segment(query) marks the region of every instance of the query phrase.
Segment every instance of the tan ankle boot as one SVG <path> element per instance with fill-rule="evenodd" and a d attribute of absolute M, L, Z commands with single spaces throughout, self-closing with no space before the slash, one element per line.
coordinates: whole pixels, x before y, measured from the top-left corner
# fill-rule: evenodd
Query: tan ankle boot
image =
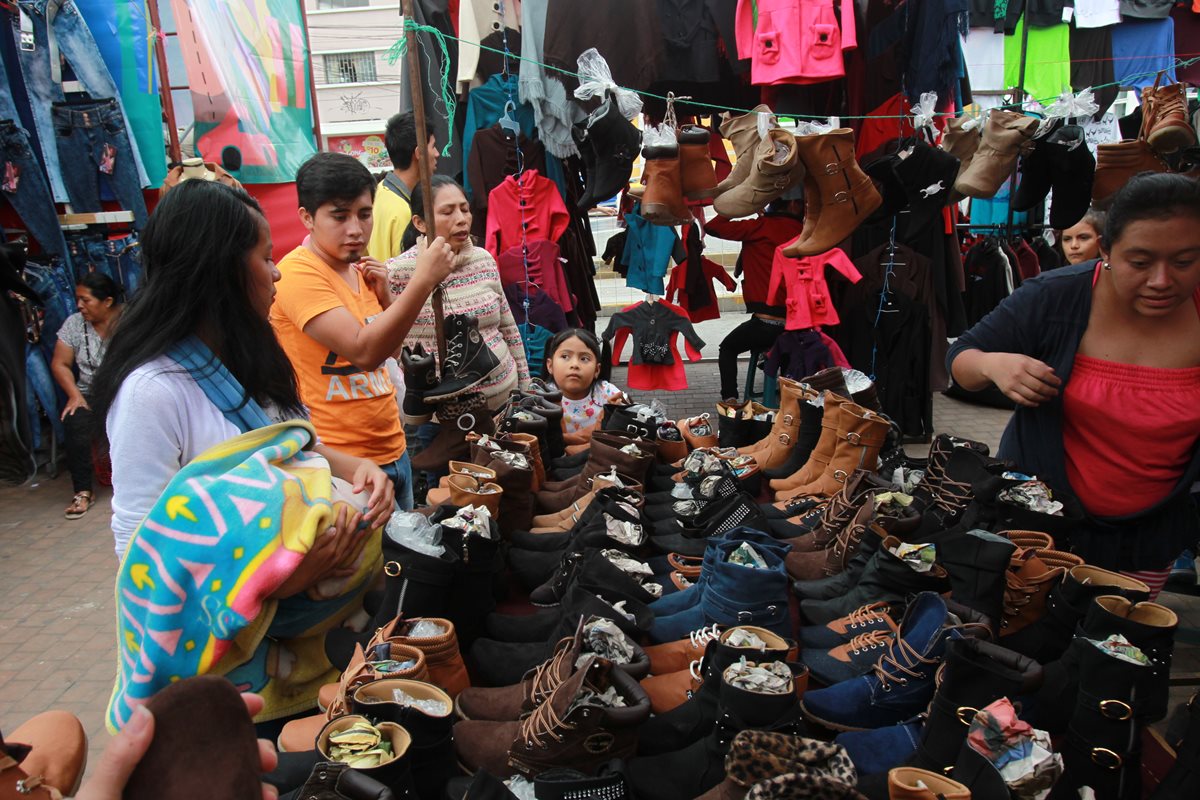
<path fill-rule="evenodd" d="M 885 441 L 890 425 L 885 418 L 854 403 L 845 403 L 841 406 L 836 446 L 834 454 L 824 472 L 816 480 L 792 490 L 792 496 L 832 496 L 841 490 L 849 477 L 859 470 L 873 473 L 877 469 L 879 451 Z M 786 495 L 779 499 L 789 499 Z"/>
<path fill-rule="evenodd" d="M 810 188 L 815 189 L 818 209 L 812 214 L 806 213 L 806 228 L 810 231 L 785 247 L 784 254 L 792 258 L 823 253 L 835 247 L 852 233 L 864 220 L 882 204 L 882 198 L 870 178 L 859 166 L 855 157 L 853 131 L 848 128 L 839 128 L 824 134 L 797 137 L 795 141 L 799 156 L 806 169 L 806 209 L 811 208 L 809 201 Z M 809 215 L 813 217 L 812 225 L 807 224 Z"/>
<path fill-rule="evenodd" d="M 776 501 L 789 499 L 780 495 L 800 486 L 813 482 L 822 474 L 832 458 L 836 448 L 838 431 L 840 422 L 840 406 L 850 401 L 827 390 L 823 396 L 824 409 L 821 435 L 808 460 L 802 468 L 788 478 L 771 480 L 769 485 L 776 493 Z"/>
<path fill-rule="evenodd" d="M 753 151 L 750 172 L 741 184 L 718 196 L 714 204 L 715 210 L 723 216 L 733 218 L 749 216 L 763 210 L 767 205 L 780 197 L 793 185 L 803 178 L 803 166 L 798 158 L 795 137 L 784 129 L 777 128 L 771 130 Z"/>
<path fill-rule="evenodd" d="M 961 172 L 954 185 L 955 190 L 967 197 L 992 198 L 1011 175 L 1021 152 L 1032 145 L 1032 138 L 1038 127 L 1038 119 L 1017 112 L 992 109 L 984 123 L 980 143 L 969 167 Z"/>
<path fill-rule="evenodd" d="M 1153 87 L 1144 90 L 1142 95 L 1143 109 L 1143 128 L 1147 142 L 1158 154 L 1168 154 L 1197 144 L 1196 133 L 1189 121 L 1188 106 L 1184 84 L 1178 83 L 1160 86 L 1158 82 L 1162 77 L 1161 72 Z"/>
<path fill-rule="evenodd" d="M 732 143 L 735 154 L 735 162 L 732 170 L 728 177 L 717 185 L 716 190 L 717 195 L 723 194 L 739 185 L 749 176 L 753 162 L 752 153 L 760 141 L 758 130 L 758 113 L 772 113 L 768 105 L 760 104 L 747 114 L 734 117 L 727 112 L 723 114 L 720 129 L 721 135 Z"/>
<path fill-rule="evenodd" d="M 689 201 L 707 201 L 715 196 L 717 183 L 714 166 L 709 151 L 710 132 L 706 129 L 695 125 L 685 125 L 676 130 L 679 144 L 681 187 L 684 198 Z"/>
<path fill-rule="evenodd" d="M 541 456 L 541 448 L 538 438 L 531 433 L 508 433 L 511 441 L 522 443 L 529 447 L 530 462 L 534 473 L 534 479 L 532 491 L 539 491 L 546 480 L 545 471 Z"/>
<path fill-rule="evenodd" d="M 449 480 L 449 489 L 451 502 L 455 505 L 460 506 L 472 505 L 487 507 L 493 519 L 498 518 L 503 490 L 498 484 L 489 482 L 482 482 L 472 476 L 459 474 L 451 476 Z"/>
<path fill-rule="evenodd" d="M 641 212 L 643 217 L 654 224 L 671 225 L 684 225 L 692 219 L 683 197 L 679 150 L 677 145 L 648 147 L 643 149 L 644 169 L 642 178 L 645 188 L 641 200 Z"/>
<path fill-rule="evenodd" d="M 910 767 L 900 767 L 889 770 L 888 777 L 889 800 L 971 800 L 971 792 L 966 786 L 934 772 Z"/>
<path fill-rule="evenodd" d="M 815 393 L 807 392 L 801 384 L 789 380 L 780 382 L 780 405 L 771 434 L 767 439 L 766 446 L 756 450 L 752 454 L 760 469 L 774 469 L 786 462 L 795 444 L 800 424 L 800 403 L 806 399 L 806 395 L 815 397 Z"/>
<path fill-rule="evenodd" d="M 1105 207 L 1119 189 L 1123 187 L 1134 176 L 1142 172 L 1169 172 L 1168 166 L 1143 138 L 1098 145 L 1092 194 L 1093 206 Z"/>

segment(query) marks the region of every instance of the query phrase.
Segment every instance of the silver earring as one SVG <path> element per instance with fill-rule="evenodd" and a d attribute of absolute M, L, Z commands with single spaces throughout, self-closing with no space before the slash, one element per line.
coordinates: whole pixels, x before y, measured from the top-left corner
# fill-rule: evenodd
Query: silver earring
<path fill-rule="evenodd" d="M 1111 271 L 1111 264 L 1107 261 L 1106 261 L 1102 263 L 1102 267 L 1104 270 Z"/>

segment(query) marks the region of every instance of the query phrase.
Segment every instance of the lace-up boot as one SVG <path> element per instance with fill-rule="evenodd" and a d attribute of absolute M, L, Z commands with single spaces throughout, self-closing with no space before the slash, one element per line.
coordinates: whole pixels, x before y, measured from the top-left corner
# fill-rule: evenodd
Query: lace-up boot
<path fill-rule="evenodd" d="M 807 647 L 803 652 L 804 663 L 809 666 L 813 678 L 823 685 L 830 686 L 871 672 L 881 656 L 890 646 L 898 628 L 888 615 L 882 615 L 873 619 L 878 623 L 851 638 L 846 642 L 824 651 Z"/>
<path fill-rule="evenodd" d="M 897 635 L 880 657 L 872 673 L 845 681 L 826 688 L 807 692 L 801 705 L 807 718 L 830 729 L 848 731 L 873 729 L 896 724 L 911 718 L 924 709 L 932 698 L 935 688 L 934 676 L 943 656 L 948 633 L 945 629 L 948 617 L 945 602 L 935 592 L 922 592 L 910 605 L 900 624 Z"/>
<path fill-rule="evenodd" d="M 454 725 L 454 741 L 460 763 L 470 772 L 483 769 L 501 778 L 521 774 L 531 778 L 556 767 L 571 767 L 592 774 L 609 760 L 631 756 L 636 746 L 638 728 L 650 715 L 649 699 L 636 681 L 604 659 L 591 656 L 524 720 L 504 722 L 465 720 Z"/>
<path fill-rule="evenodd" d="M 455 711 L 461 719 L 496 721 L 514 721 L 522 718 L 548 698 L 556 688 L 574 673 L 576 664 L 583 652 L 583 620 L 579 619 L 574 635 L 562 638 L 555 646 L 553 655 L 533 669 L 527 672 L 520 682 L 505 687 L 467 687 L 455 699 Z"/>
<path fill-rule="evenodd" d="M 446 355 L 441 367 L 441 380 L 439 384 L 425 392 L 423 400 L 427 403 L 437 404 L 464 394 L 484 381 L 502 365 L 488 347 L 478 329 L 478 320 L 468 315 L 451 314 L 445 317 L 444 324 L 446 347 Z"/>
<path fill-rule="evenodd" d="M 1050 593 L 1064 577 L 1068 569 L 1083 563 L 1082 559 L 1072 554 L 1041 548 L 1023 548 L 1018 544 L 1018 549 L 1013 555 L 1006 573 L 1002 615 L 998 637 L 1003 642 L 1007 637 L 1015 635 L 1036 622 L 1045 614 Z"/>
<path fill-rule="evenodd" d="M 425 394 L 438 385 L 436 359 L 432 353 L 426 353 L 422 345 L 418 344 L 415 348 L 403 347 L 401 353 L 401 364 L 405 382 L 405 394 L 403 402 L 403 414 L 408 424 L 419 424 L 430 421 L 435 408 L 425 402 Z"/>
<path fill-rule="evenodd" d="M 1142 100 L 1147 143 L 1159 154 L 1169 154 L 1197 144 L 1196 133 L 1189 122 L 1190 117 L 1185 84 L 1179 83 L 1160 85 L 1161 72 L 1152 87 L 1143 91 Z"/>
<path fill-rule="evenodd" d="M 862 634 L 874 631 L 894 632 L 897 627 L 891 616 L 891 606 L 885 602 L 873 602 L 861 606 L 848 614 L 824 625 L 814 626 L 804 626 L 799 629 L 797 639 L 803 650 L 828 650 L 845 644 Z"/>

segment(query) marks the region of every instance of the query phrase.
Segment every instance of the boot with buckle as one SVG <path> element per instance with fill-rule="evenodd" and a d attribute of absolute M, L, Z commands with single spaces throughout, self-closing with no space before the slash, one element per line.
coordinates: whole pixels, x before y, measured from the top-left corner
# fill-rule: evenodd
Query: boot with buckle
<path fill-rule="evenodd" d="M 804 177 L 803 164 L 798 157 L 797 138 L 781 128 L 773 128 L 752 152 L 749 173 L 740 184 L 719 195 L 714 203 L 714 207 L 718 214 L 731 219 L 749 216 L 762 211 L 766 206 L 780 197 L 792 186 Z"/>
<path fill-rule="evenodd" d="M 488 347 L 478 329 L 478 320 L 468 315 L 450 314 L 444 320 L 446 355 L 441 367 L 441 380 L 438 385 L 425 392 L 423 399 L 425 403 L 438 404 L 461 396 L 489 378 L 502 365 Z"/>
<path fill-rule="evenodd" d="M 553 768 L 568 766 L 591 773 L 610 760 L 629 756 L 634 752 L 638 727 L 650 716 L 650 705 L 645 693 L 633 679 L 604 659 L 591 656 L 524 720 L 503 722 L 472 720 L 461 721 L 454 726 L 454 740 L 460 764 L 470 773 L 482 769 L 501 778 L 519 774 L 532 778 Z M 619 707 L 579 701 L 588 693 L 601 695 L 612 689 L 625 704 Z"/>
<path fill-rule="evenodd" d="M 891 424 L 887 419 L 852 402 L 840 404 L 837 435 L 833 454 L 825 468 L 815 480 L 777 495 L 777 500 L 786 500 L 798 496 L 830 496 L 836 494 L 844 485 L 852 473 L 858 470 L 877 471 L 879 452 L 885 441 Z"/>
<path fill-rule="evenodd" d="M 820 395 L 816 391 L 800 383 L 802 397 L 798 405 L 800 420 L 795 439 L 795 443 L 786 460 L 779 466 L 763 470 L 764 476 L 771 480 L 781 480 L 790 477 L 803 467 L 808 460 L 820 437 L 822 430 L 823 407 L 819 402 Z M 778 383 L 782 386 L 785 379 L 781 378 Z"/>
<path fill-rule="evenodd" d="M 413 471 L 441 471 L 449 461 L 468 461 L 470 453 L 467 438 L 470 434 L 481 435 L 491 435 L 495 431 L 493 418 L 482 395 L 478 393 L 471 393 L 455 400 L 439 404 L 437 413 L 440 421 L 437 434 L 429 445 L 412 457 Z"/>
<path fill-rule="evenodd" d="M 87 758 L 87 736 L 79 719 L 71 713 L 60 710 L 50 710 L 37 714 L 10 731 L 7 742 L 0 735 L 0 796 L 33 800 L 57 800 L 63 796 L 74 796 L 82 780 Z"/>
<path fill-rule="evenodd" d="M 826 390 L 823 395 L 822 402 L 823 410 L 820 436 L 808 459 L 800 469 L 789 477 L 770 481 L 769 487 L 775 491 L 777 500 L 786 500 L 781 495 L 817 480 L 824 472 L 834 454 L 838 440 L 838 430 L 841 423 L 841 406 L 852 401 Z"/>
<path fill-rule="evenodd" d="M 815 397 L 815 393 L 800 384 L 790 381 L 780 381 L 780 408 L 776 416 L 771 435 L 761 442 L 738 452 L 753 456 L 762 470 L 776 468 L 788 461 L 796 444 L 801 421 L 800 407 L 802 402 Z"/>
<path fill-rule="evenodd" d="M 651 611 L 658 617 L 672 616 L 698 604 L 704 592 L 704 586 L 712 579 L 719 546 L 724 543 L 733 542 L 737 544 L 746 543 L 757 549 L 767 550 L 783 555 L 787 553 L 786 545 L 768 534 L 748 527 L 740 527 L 709 539 L 703 554 L 699 572 L 690 588 L 664 597 L 651 604 Z M 668 559 L 678 559 L 682 558 L 679 554 L 670 553 Z M 682 632 L 678 638 L 684 638 Z"/>
<path fill-rule="evenodd" d="M 848 128 L 838 128 L 827 133 L 796 137 L 796 146 L 805 168 L 806 231 L 810 214 L 815 220 L 808 236 L 803 235 L 784 247 L 783 254 L 789 257 L 803 257 L 827 252 L 848 237 L 883 201 L 870 178 L 862 170 L 854 155 L 854 132 Z"/>

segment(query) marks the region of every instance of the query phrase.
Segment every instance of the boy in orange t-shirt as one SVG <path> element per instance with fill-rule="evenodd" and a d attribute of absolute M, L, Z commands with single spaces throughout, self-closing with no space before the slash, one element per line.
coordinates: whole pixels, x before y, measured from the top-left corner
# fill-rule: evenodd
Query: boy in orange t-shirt
<path fill-rule="evenodd" d="M 392 383 L 384 362 L 397 354 L 417 315 L 434 288 L 454 268 L 450 247 L 439 237 L 420 254 L 414 280 L 398 298 L 390 296 L 383 264 L 365 255 L 372 228 L 374 180 L 367 168 L 351 156 L 319 152 L 301 166 L 296 176 L 300 219 L 310 233 L 305 242 L 278 262 L 281 275 L 270 319 L 278 338 L 296 371 L 301 397 L 323 442 L 378 464 L 393 480 L 397 504 L 406 511 L 413 506 L 411 468 Z"/>

